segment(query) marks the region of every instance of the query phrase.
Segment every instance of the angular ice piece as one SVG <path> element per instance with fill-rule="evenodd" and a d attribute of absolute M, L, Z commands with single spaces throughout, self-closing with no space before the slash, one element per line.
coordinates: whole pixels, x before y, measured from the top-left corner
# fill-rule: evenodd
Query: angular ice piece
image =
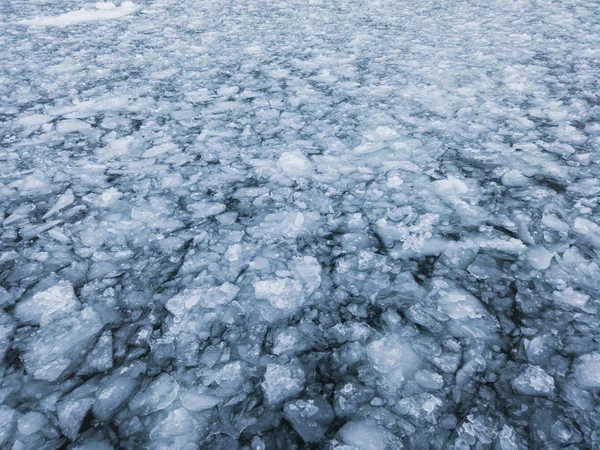
<path fill-rule="evenodd" d="M 70 133 L 86 131 L 92 128 L 88 123 L 78 119 L 65 119 L 67 120 L 62 120 L 57 123 L 56 128 L 58 132 L 63 133 Z"/>
<path fill-rule="evenodd" d="M 577 308 L 581 310 L 586 310 L 586 307 L 590 298 L 590 296 L 586 294 L 576 291 L 572 287 L 568 287 L 562 291 L 554 291 L 552 295 L 553 299 L 556 303 L 571 306 Z"/>
<path fill-rule="evenodd" d="M 268 404 L 273 405 L 278 404 L 290 398 L 297 396 L 303 390 L 306 379 L 304 372 L 301 367 L 296 366 L 292 364 L 283 365 L 277 364 L 267 364 L 263 382 L 261 386 Z"/>
<path fill-rule="evenodd" d="M 28 436 L 32 434 L 36 433 L 44 428 L 48 421 L 47 417 L 43 414 L 39 412 L 35 411 L 30 411 L 25 414 L 18 420 L 17 427 L 18 431 L 21 435 Z"/>
<path fill-rule="evenodd" d="M 18 413 L 10 407 L 4 405 L 0 405 L 0 446 L 4 446 L 10 438 L 14 430 L 16 424 Z"/>
<path fill-rule="evenodd" d="M 420 357 L 415 353 L 409 342 L 403 342 L 398 336 L 390 335 L 372 342 L 367 346 L 367 356 L 374 369 L 394 388 L 400 388 L 407 379 L 411 378 L 418 369 L 421 361 Z"/>
<path fill-rule="evenodd" d="M 105 330 L 97 341 L 95 346 L 88 354 L 85 361 L 82 365 L 82 369 L 77 373 L 89 374 L 107 371 L 113 367 L 113 342 L 111 330 Z"/>
<path fill-rule="evenodd" d="M 438 303 L 441 310 L 454 320 L 448 322 L 453 334 L 458 337 L 469 337 L 482 338 L 488 336 L 491 332 L 495 331 L 495 323 L 490 320 L 486 320 L 488 315 L 486 310 L 479 300 L 468 292 L 456 289 L 450 289 L 443 292 Z"/>
<path fill-rule="evenodd" d="M 301 151 L 297 150 L 296 151 L 286 152 L 282 153 L 278 160 L 277 165 L 282 172 L 291 179 L 310 178 L 313 176 L 314 170 L 312 163 Z"/>
<path fill-rule="evenodd" d="M 60 211 L 74 202 L 75 197 L 71 189 L 67 189 L 63 194 L 58 197 L 57 201 L 52 208 L 45 213 L 42 217 L 43 221 L 44 220 Z"/>
<path fill-rule="evenodd" d="M 186 409 L 182 408 L 169 412 L 168 416 L 154 427 L 150 432 L 150 439 L 164 439 L 191 433 L 194 433 L 195 425 L 191 415 Z"/>
<path fill-rule="evenodd" d="M 181 151 L 177 145 L 173 143 L 167 143 L 165 144 L 157 145 L 145 151 L 141 156 L 143 158 L 150 158 L 160 156 L 164 154 L 169 153 L 177 152 Z"/>
<path fill-rule="evenodd" d="M 115 373 L 104 380 L 101 387 L 97 393 L 93 406 L 94 415 L 101 421 L 105 421 L 111 418 L 130 397 L 138 386 L 138 381 L 126 374 Z"/>
<path fill-rule="evenodd" d="M 61 376 L 71 371 L 84 352 L 101 329 L 102 325 L 96 313 L 90 308 L 86 308 L 79 313 L 54 321 L 51 325 L 42 327 L 36 332 L 32 333 L 23 340 L 22 358 L 26 371 L 37 380 L 55 381 Z"/>
<path fill-rule="evenodd" d="M 552 395 L 554 391 L 554 379 L 539 366 L 529 365 L 512 381 L 513 388 L 519 393 L 523 395 L 538 396 L 545 396 Z"/>
<path fill-rule="evenodd" d="M 147 415 L 166 408 L 176 399 L 179 391 L 179 384 L 173 377 L 168 374 L 162 374 L 146 387 L 144 390 L 133 397 L 129 404 L 130 409 L 136 414 Z"/>
<path fill-rule="evenodd" d="M 600 389 L 600 352 L 593 352 L 581 356 L 576 360 L 574 368 L 574 376 L 580 386 L 593 389 Z"/>
<path fill-rule="evenodd" d="M 12 317 L 0 309 L 0 362 L 2 361 L 6 353 L 11 345 L 11 339 L 14 333 L 16 326 Z"/>
<path fill-rule="evenodd" d="M 76 440 L 83 421 L 86 415 L 92 406 L 94 398 L 85 398 L 65 401 L 57 405 L 57 414 L 60 428 L 64 435 L 71 440 Z"/>
<path fill-rule="evenodd" d="M 329 426 L 335 418 L 334 411 L 326 400 L 320 396 L 314 399 L 304 400 L 296 400 L 285 404 L 284 409 L 284 416 L 294 429 L 300 436 L 304 442 L 314 442 L 322 439 Z"/>
<path fill-rule="evenodd" d="M 192 213 L 194 218 L 202 219 L 208 217 L 214 216 L 222 213 L 227 210 L 225 204 L 214 202 L 212 203 L 204 202 L 202 203 L 193 203 L 188 206 L 188 208 Z"/>
<path fill-rule="evenodd" d="M 73 446 L 69 446 L 69 450 L 115 450 L 115 448 L 108 442 L 99 438 L 94 438 L 96 439 L 87 440 L 84 442 Z"/>
<path fill-rule="evenodd" d="M 400 136 L 398 132 L 392 128 L 388 126 L 378 126 L 376 129 L 366 134 L 365 133 L 365 138 L 370 141 L 375 142 L 384 142 L 396 139 Z"/>
<path fill-rule="evenodd" d="M 427 389 L 434 390 L 438 390 L 442 388 L 444 384 L 444 378 L 439 374 L 431 371 L 423 370 L 419 370 L 415 375 L 415 380 L 423 387 Z"/>
<path fill-rule="evenodd" d="M 296 273 L 297 277 L 305 287 L 307 295 L 311 295 L 321 284 L 321 267 L 317 259 L 312 256 L 305 256 L 294 259 L 294 272 Z"/>
<path fill-rule="evenodd" d="M 418 421 L 425 421 L 434 424 L 436 424 L 440 414 L 443 403 L 441 399 L 429 393 L 424 393 L 400 399 L 394 407 L 395 412 Z"/>
<path fill-rule="evenodd" d="M 437 191 L 441 194 L 445 196 L 458 196 L 466 194 L 469 190 L 466 184 L 462 180 L 450 175 L 444 180 L 439 180 L 432 183 Z"/>
<path fill-rule="evenodd" d="M 32 114 L 32 115 L 20 117 L 18 120 L 18 123 L 24 126 L 37 126 L 42 125 L 51 121 L 55 118 L 49 115 L 39 114 Z"/>
<path fill-rule="evenodd" d="M 392 448 L 397 449 L 403 448 L 400 442 L 391 432 L 371 421 L 352 421 L 345 424 L 338 432 L 338 437 L 344 444 L 349 445 L 358 450 L 388 450 Z"/>
<path fill-rule="evenodd" d="M 201 390 L 199 389 L 189 389 L 184 391 L 180 396 L 181 404 L 190 411 L 201 411 L 210 409 L 217 405 L 223 398 L 210 394 L 208 390 Z"/>
<path fill-rule="evenodd" d="M 525 186 L 531 183 L 530 180 L 519 171 L 517 170 L 508 170 L 502 177 L 502 184 L 507 187 L 518 187 Z"/>
<path fill-rule="evenodd" d="M 544 246 L 540 245 L 536 245 L 529 248 L 527 254 L 527 258 L 531 266 L 535 269 L 539 270 L 543 270 L 547 269 L 550 265 L 553 257 L 553 253 L 549 252 Z"/>
<path fill-rule="evenodd" d="M 398 187 L 404 184 L 404 180 L 402 180 L 399 176 L 395 175 L 388 178 L 386 183 L 386 187 L 393 189 Z"/>
<path fill-rule="evenodd" d="M 37 293 L 30 298 L 20 301 L 15 308 L 15 316 L 22 322 L 40 325 L 44 325 L 50 323 L 54 318 L 67 315 L 78 309 L 81 305 L 75 294 L 73 287 L 69 281 L 61 280 L 56 285 L 52 286 L 45 290 Z"/>
<path fill-rule="evenodd" d="M 577 233 L 588 237 L 595 246 L 600 247 L 600 226 L 594 222 L 586 218 L 582 217 L 577 217 L 574 221 L 573 230 Z"/>
<path fill-rule="evenodd" d="M 257 299 L 266 300 L 275 308 L 288 312 L 293 312 L 303 304 L 305 300 L 302 290 L 302 285 L 296 280 L 292 278 L 274 278 L 272 279 L 262 280 L 256 281 L 254 285 L 255 291 L 255 295 Z"/>

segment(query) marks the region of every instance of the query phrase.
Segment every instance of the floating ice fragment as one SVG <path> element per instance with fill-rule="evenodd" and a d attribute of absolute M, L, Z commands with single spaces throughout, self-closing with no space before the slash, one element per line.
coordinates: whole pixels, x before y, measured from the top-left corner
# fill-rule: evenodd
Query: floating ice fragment
<path fill-rule="evenodd" d="M 560 304 L 567 305 L 583 310 L 585 310 L 589 300 L 590 296 L 586 294 L 576 291 L 572 287 L 568 287 L 562 291 L 554 291 L 552 295 L 554 301 Z"/>
<path fill-rule="evenodd" d="M 547 269 L 550 265 L 553 257 L 553 253 L 549 252 L 544 246 L 540 245 L 536 245 L 529 248 L 527 254 L 527 258 L 529 262 L 533 268 L 539 270 L 543 270 Z"/>
<path fill-rule="evenodd" d="M 40 325 L 46 325 L 57 317 L 66 315 L 74 311 L 79 308 L 80 303 L 76 296 L 73 288 L 70 282 L 61 279 L 57 284 L 35 294 L 31 297 L 18 302 L 15 308 L 15 316 L 22 322 Z"/>
<path fill-rule="evenodd" d="M 282 172 L 291 179 L 307 178 L 311 178 L 314 172 L 313 164 L 301 151 L 297 150 L 296 151 L 286 152 L 282 153 L 278 160 L 277 165 Z"/>
<path fill-rule="evenodd" d="M 30 411 L 22 416 L 18 421 L 17 428 L 20 434 L 27 436 L 36 433 L 41 430 L 46 425 L 48 421 L 47 417 L 43 414 L 39 412 L 34 411 Z"/>
<path fill-rule="evenodd" d="M 141 392 L 134 396 L 129 403 L 130 409 L 136 413 L 143 415 L 147 415 L 166 408 L 174 401 L 178 394 L 179 390 L 179 385 L 175 379 L 168 374 L 162 374 Z"/>
<path fill-rule="evenodd" d="M 578 383 L 585 388 L 600 389 L 600 352 L 596 352 L 590 353 L 581 356 L 576 360 L 574 368 L 574 376 Z"/>
<path fill-rule="evenodd" d="M 304 400 L 296 400 L 285 404 L 284 409 L 284 416 L 294 429 L 300 436 L 304 442 L 315 442 L 322 439 L 330 424 L 335 418 L 333 410 L 327 401 L 323 397 L 318 397 L 314 399 Z"/>
<path fill-rule="evenodd" d="M 534 396 L 545 396 L 552 395 L 554 391 L 554 379 L 538 366 L 528 365 L 512 382 L 513 387 L 519 394 Z"/>
<path fill-rule="evenodd" d="M 288 312 L 293 312 L 304 303 L 304 297 L 302 291 L 302 285 L 296 280 L 292 278 L 273 278 L 275 279 L 260 280 L 256 282 L 254 286 L 255 290 L 255 295 L 257 299 L 268 300 L 271 305 L 276 308 Z"/>
<path fill-rule="evenodd" d="M 371 421 L 352 421 L 345 424 L 338 432 L 338 437 L 344 444 L 349 445 L 358 450 L 387 450 L 391 448 L 398 449 L 402 447 L 400 442 L 396 442 L 396 446 L 392 447 L 389 445 L 397 440 L 391 432 Z"/>
<path fill-rule="evenodd" d="M 18 121 L 21 125 L 26 126 L 37 126 L 45 124 L 53 120 L 54 118 L 53 116 L 41 114 L 32 114 L 32 115 L 20 117 Z"/>
<path fill-rule="evenodd" d="M 290 398 L 297 396 L 303 390 L 306 379 L 304 372 L 301 368 L 292 364 L 283 365 L 277 364 L 267 364 L 263 382 L 261 386 L 267 402 L 272 405 L 278 404 Z"/>
<path fill-rule="evenodd" d="M 74 202 L 75 197 L 71 189 L 67 189 L 63 194 L 58 197 L 57 201 L 51 209 L 46 212 L 42 218 L 44 220 L 60 211 Z"/>
<path fill-rule="evenodd" d="M 94 401 L 93 398 L 81 398 L 83 399 L 68 400 L 57 405 L 57 415 L 60 429 L 69 439 L 73 440 L 77 439 L 83 420 L 90 409 Z"/>
<path fill-rule="evenodd" d="M 62 120 L 57 123 L 56 128 L 58 132 L 63 133 L 70 133 L 81 132 L 89 130 L 92 128 L 88 123 L 78 119 L 65 119 L 67 120 Z"/>
<path fill-rule="evenodd" d="M 383 376 L 386 381 L 394 388 L 400 388 L 407 379 L 411 378 L 418 369 L 421 360 L 411 347 L 410 343 L 401 341 L 396 335 L 391 335 L 372 342 L 367 346 L 367 355 L 374 369 Z"/>

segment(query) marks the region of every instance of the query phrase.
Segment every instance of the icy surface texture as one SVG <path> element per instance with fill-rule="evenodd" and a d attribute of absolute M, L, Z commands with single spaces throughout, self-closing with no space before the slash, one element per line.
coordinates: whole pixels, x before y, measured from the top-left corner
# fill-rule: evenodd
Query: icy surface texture
<path fill-rule="evenodd" d="M 365 450 L 426 449 L 451 450 L 600 449 L 600 2 L 587 0 L 112 0 L 0 0 L 0 449 Z"/>

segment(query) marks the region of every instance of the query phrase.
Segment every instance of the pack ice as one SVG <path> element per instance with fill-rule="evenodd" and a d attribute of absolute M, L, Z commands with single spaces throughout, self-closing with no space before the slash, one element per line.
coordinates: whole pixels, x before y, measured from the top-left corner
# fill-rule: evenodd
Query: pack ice
<path fill-rule="evenodd" d="M 465 0 L 459 1 L 309 0 L 137 0 L 1 1 L 0 48 L 0 448 L 10 450 L 301 450 L 455 450 L 600 449 L 600 2 L 585 0 Z"/>

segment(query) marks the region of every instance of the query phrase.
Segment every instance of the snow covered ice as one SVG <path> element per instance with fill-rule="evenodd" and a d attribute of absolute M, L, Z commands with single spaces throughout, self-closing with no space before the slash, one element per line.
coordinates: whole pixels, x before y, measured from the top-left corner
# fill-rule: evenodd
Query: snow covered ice
<path fill-rule="evenodd" d="M 0 1 L 0 449 L 99 450 L 119 449 L 194 450 L 600 449 L 600 2 L 585 0 L 278 0 L 114 0 Z"/>

